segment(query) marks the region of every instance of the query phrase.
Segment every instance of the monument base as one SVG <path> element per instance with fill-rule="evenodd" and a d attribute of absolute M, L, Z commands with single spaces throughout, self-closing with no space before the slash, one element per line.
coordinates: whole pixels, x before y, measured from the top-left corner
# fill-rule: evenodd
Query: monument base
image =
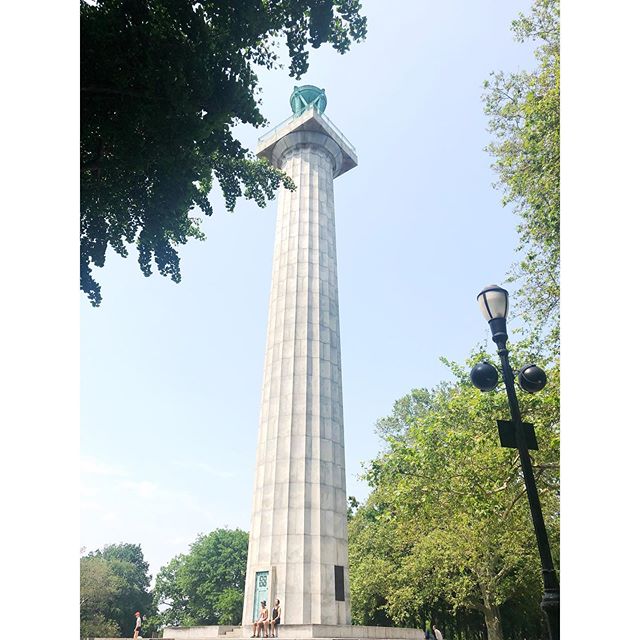
<path fill-rule="evenodd" d="M 423 631 L 413 628 L 407 628 L 372 626 L 340 625 L 302 624 L 289 625 L 283 624 L 278 626 L 278 637 L 287 640 L 323 639 L 332 640 L 345 639 L 364 640 L 372 639 L 383 640 L 423 640 L 424 635 Z M 168 640 L 210 640 L 215 639 L 234 640 L 244 638 L 250 638 L 252 634 L 252 625 L 234 627 L 220 626 L 166 627 L 163 631 L 163 639 Z"/>

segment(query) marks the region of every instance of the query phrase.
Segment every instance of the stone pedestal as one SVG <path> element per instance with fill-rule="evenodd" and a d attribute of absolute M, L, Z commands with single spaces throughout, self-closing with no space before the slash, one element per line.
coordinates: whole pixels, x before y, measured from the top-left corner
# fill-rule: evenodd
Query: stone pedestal
<path fill-rule="evenodd" d="M 283 625 L 279 630 L 279 637 L 285 640 L 309 640 L 314 639 L 349 640 L 423 640 L 424 634 L 421 630 L 417 629 L 386 627 L 339 625 Z M 251 637 L 251 627 L 239 627 L 197 626 L 199 627 L 168 627 L 163 630 L 163 638 L 167 640 L 231 640 Z"/>
<path fill-rule="evenodd" d="M 276 598 L 281 601 L 284 625 L 348 625 L 351 621 L 347 550 L 345 465 L 333 179 L 357 164 L 356 152 L 330 121 L 312 107 L 299 116 L 291 118 L 260 142 L 257 154 L 287 172 L 298 188 L 293 192 L 283 189 L 279 193 L 266 352 L 243 617 L 244 626 L 255 620 L 259 600 L 265 599 L 270 612 Z"/>

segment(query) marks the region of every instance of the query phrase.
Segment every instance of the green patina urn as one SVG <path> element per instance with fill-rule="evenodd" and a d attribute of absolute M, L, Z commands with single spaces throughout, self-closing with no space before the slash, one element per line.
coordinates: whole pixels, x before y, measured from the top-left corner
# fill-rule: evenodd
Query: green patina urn
<path fill-rule="evenodd" d="M 300 115 L 307 109 L 313 107 L 320 113 L 324 112 L 326 107 L 327 101 L 324 89 L 320 89 L 312 85 L 302 85 L 304 86 L 295 87 L 290 98 L 290 104 L 293 112 L 296 116 Z"/>

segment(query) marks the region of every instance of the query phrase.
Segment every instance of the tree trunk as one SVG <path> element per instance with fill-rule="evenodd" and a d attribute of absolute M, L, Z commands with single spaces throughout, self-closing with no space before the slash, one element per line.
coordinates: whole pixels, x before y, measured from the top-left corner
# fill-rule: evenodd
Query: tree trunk
<path fill-rule="evenodd" d="M 484 614 L 488 635 L 488 640 L 503 640 L 503 633 L 498 607 L 492 604 L 485 603 Z"/>

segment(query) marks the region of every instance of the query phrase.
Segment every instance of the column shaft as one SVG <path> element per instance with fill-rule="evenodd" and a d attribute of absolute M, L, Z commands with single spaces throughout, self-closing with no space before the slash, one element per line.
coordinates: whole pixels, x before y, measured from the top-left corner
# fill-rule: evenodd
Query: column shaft
<path fill-rule="evenodd" d="M 256 571 L 269 571 L 269 607 L 277 597 L 282 603 L 284 624 L 350 624 L 350 605 L 347 564 L 346 495 L 336 249 L 333 193 L 334 157 L 317 142 L 318 133 L 311 135 L 312 143 L 300 143 L 285 150 L 278 163 L 296 183 L 297 191 L 280 190 L 279 198 L 258 444 L 243 623 L 248 625 L 253 619 Z M 344 600 L 336 600 L 335 567 L 344 567 Z"/>

